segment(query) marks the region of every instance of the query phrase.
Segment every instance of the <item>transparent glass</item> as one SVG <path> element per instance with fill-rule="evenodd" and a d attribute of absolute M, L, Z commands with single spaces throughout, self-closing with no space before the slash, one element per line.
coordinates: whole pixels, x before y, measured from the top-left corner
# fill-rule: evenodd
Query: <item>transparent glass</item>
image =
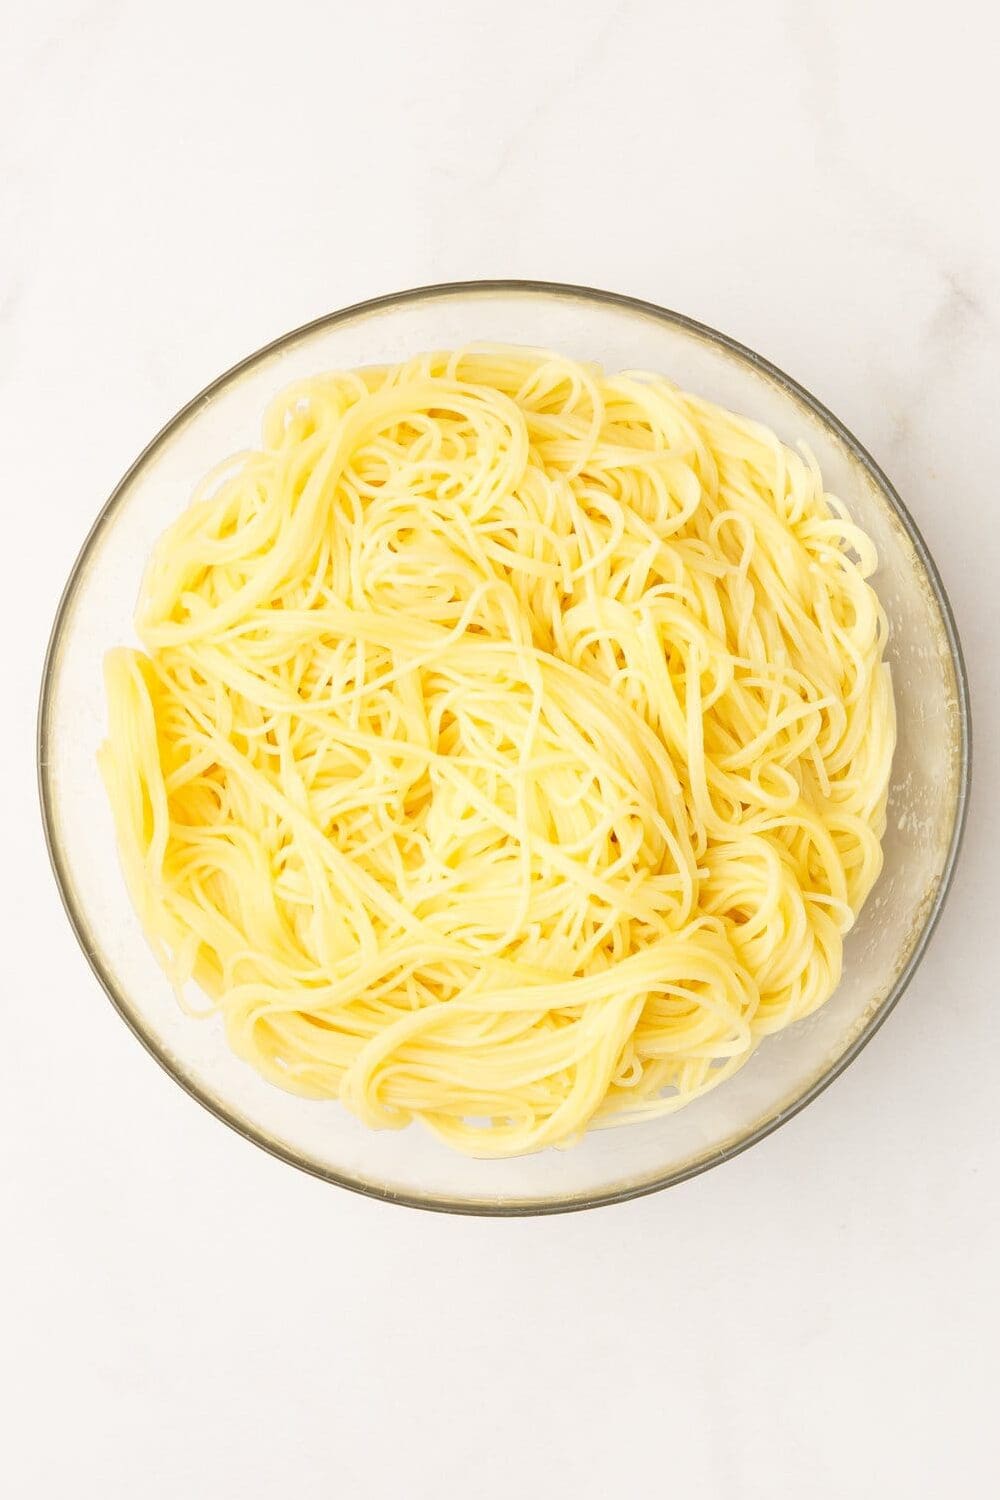
<path fill-rule="evenodd" d="M 945 898 L 959 842 L 968 789 L 969 721 L 965 678 L 952 616 L 938 575 L 915 526 L 884 476 L 855 439 L 821 405 L 775 367 L 723 336 L 663 309 L 587 289 L 530 283 L 471 283 L 410 291 L 347 309 L 285 336 L 228 372 L 186 406 L 151 443 L 115 490 L 82 548 L 58 611 L 45 672 L 39 726 L 39 772 L 46 837 L 67 912 L 90 963 L 119 1012 L 146 1047 L 194 1097 L 248 1138 L 304 1170 L 383 1199 L 450 1211 L 504 1214 L 558 1211 L 628 1198 L 677 1182 L 740 1151 L 787 1119 L 825 1087 L 861 1049 L 900 997 L 920 958 Z M 891 786 L 884 872 L 847 943 L 843 981 L 831 1001 L 814 1016 L 766 1042 L 738 1075 L 676 1115 L 655 1122 L 594 1131 L 575 1147 L 503 1161 L 479 1161 L 457 1156 L 415 1125 L 401 1132 L 372 1132 L 336 1104 L 296 1099 L 264 1081 L 228 1051 L 218 1022 L 185 1018 L 143 938 L 119 870 L 112 824 L 94 760 L 105 724 L 101 661 L 108 647 L 134 639 L 132 616 L 142 565 L 156 537 L 186 504 L 196 480 L 221 457 L 254 442 L 268 398 L 287 382 L 325 369 L 399 360 L 420 350 L 479 339 L 546 346 L 614 368 L 648 368 L 771 426 L 787 441 L 805 440 L 817 456 L 826 480 L 878 545 L 882 565 L 875 580 L 892 626 L 889 647 L 898 709 L 899 739 Z"/>

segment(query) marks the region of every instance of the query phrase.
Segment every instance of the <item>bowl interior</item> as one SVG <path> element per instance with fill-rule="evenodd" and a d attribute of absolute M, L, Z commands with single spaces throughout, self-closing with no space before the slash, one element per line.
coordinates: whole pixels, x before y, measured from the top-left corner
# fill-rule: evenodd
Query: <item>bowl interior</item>
<path fill-rule="evenodd" d="M 947 606 L 919 537 L 870 460 L 833 420 L 779 372 L 709 331 L 658 310 L 571 289 L 484 285 L 406 294 L 322 320 L 254 356 L 202 394 L 160 435 L 125 478 L 88 540 L 67 591 L 55 630 L 42 706 L 40 757 L 43 803 L 57 877 L 80 939 L 108 992 L 136 1032 L 186 1087 L 240 1130 L 310 1170 L 381 1196 L 460 1210 L 511 1212 L 567 1207 L 628 1196 L 676 1180 L 741 1148 L 812 1096 L 864 1044 L 906 982 L 940 905 L 956 847 L 966 780 L 967 731 L 964 683 Z M 196 480 L 219 458 L 255 442 L 267 400 L 287 382 L 326 369 L 400 360 L 424 348 L 453 346 L 478 339 L 545 346 L 616 369 L 646 368 L 770 425 L 788 442 L 805 441 L 817 456 L 827 484 L 875 540 L 882 564 L 874 581 L 892 624 L 888 649 L 897 700 L 899 739 L 891 785 L 884 871 L 846 946 L 844 978 L 834 997 L 816 1015 L 766 1042 L 738 1075 L 676 1115 L 642 1125 L 594 1131 L 575 1147 L 507 1161 L 475 1161 L 455 1155 L 419 1129 L 372 1133 L 336 1104 L 299 1100 L 264 1082 L 228 1051 L 218 1022 L 185 1018 L 142 935 L 119 870 L 114 832 L 94 759 L 105 728 L 101 659 L 110 646 L 134 641 L 132 616 L 141 570 L 155 538 L 186 504 Z"/>

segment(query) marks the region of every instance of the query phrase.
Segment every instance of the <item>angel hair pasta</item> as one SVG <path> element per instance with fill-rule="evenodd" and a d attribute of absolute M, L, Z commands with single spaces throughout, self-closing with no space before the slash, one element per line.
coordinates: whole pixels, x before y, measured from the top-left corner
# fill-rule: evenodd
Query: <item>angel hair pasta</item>
<path fill-rule="evenodd" d="M 264 416 L 261 444 L 215 470 L 154 549 L 136 616 L 142 650 L 116 649 L 105 663 L 110 729 L 101 756 L 132 900 L 185 1005 L 194 981 L 237 1054 L 280 1087 L 314 1098 L 336 1098 L 372 1127 L 401 1127 L 416 1118 L 451 1145 L 477 1155 L 508 1155 L 575 1140 L 589 1124 L 671 1112 L 728 1077 L 763 1039 L 823 1005 L 839 981 L 843 938 L 879 873 L 894 725 L 884 614 L 868 579 L 877 564 L 873 545 L 825 490 L 815 463 L 763 428 L 645 373 L 611 374 L 551 353 L 480 345 L 387 367 L 319 375 L 281 393 Z"/>

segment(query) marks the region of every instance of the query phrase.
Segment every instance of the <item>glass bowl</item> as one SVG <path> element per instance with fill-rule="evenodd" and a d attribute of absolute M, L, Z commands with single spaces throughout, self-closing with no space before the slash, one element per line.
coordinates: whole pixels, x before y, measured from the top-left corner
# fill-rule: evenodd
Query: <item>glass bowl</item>
<path fill-rule="evenodd" d="M 515 282 L 480 282 L 416 289 L 347 308 L 284 336 L 220 377 L 176 415 L 132 466 L 103 509 L 81 550 L 58 610 L 46 663 L 39 723 L 39 772 L 45 833 L 61 895 L 82 948 L 115 1007 L 145 1046 L 188 1092 L 239 1132 L 283 1159 L 332 1182 L 390 1201 L 455 1212 L 506 1214 L 561 1211 L 627 1199 L 677 1182 L 734 1155 L 795 1114 L 839 1074 L 881 1025 L 911 978 L 939 916 L 955 863 L 969 788 L 969 720 L 966 681 L 954 622 L 940 579 L 916 527 L 884 475 L 854 437 L 795 381 L 732 340 L 677 314 L 624 297 L 575 287 Z M 881 562 L 875 583 L 892 625 L 888 647 L 896 693 L 899 736 L 890 792 L 884 871 L 846 945 L 843 980 L 832 999 L 813 1016 L 765 1042 L 738 1075 L 676 1114 L 642 1124 L 595 1130 L 574 1147 L 501 1161 L 467 1160 L 414 1125 L 401 1132 L 371 1132 L 335 1102 L 303 1101 L 265 1082 L 227 1049 L 219 1022 L 185 1017 L 143 937 L 119 869 L 114 833 L 95 758 L 106 725 L 101 661 L 108 647 L 134 640 L 132 614 L 143 564 L 156 537 L 187 503 L 195 483 L 218 459 L 255 442 L 267 400 L 286 383 L 326 369 L 398 361 L 421 350 L 477 340 L 543 345 L 607 368 L 650 368 L 721 404 L 767 423 L 789 442 L 804 439 L 818 458 L 828 488 L 839 495 L 878 546 Z"/>

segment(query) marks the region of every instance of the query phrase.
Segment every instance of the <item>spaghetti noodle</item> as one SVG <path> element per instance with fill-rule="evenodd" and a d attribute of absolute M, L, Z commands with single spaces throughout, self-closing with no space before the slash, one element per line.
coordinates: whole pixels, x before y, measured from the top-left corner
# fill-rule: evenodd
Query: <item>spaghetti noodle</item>
<path fill-rule="evenodd" d="M 100 755 L 132 898 L 182 1001 L 192 979 L 222 1017 L 231 1047 L 275 1084 L 311 1098 L 336 1097 L 373 1127 L 401 1127 L 416 1116 L 451 1145 L 478 1155 L 507 1155 L 574 1140 L 591 1123 L 673 1111 L 733 1073 L 761 1039 L 820 1007 L 839 982 L 843 938 L 878 875 L 895 726 L 883 613 L 870 584 L 875 548 L 824 488 L 816 464 L 764 429 L 643 372 L 611 376 L 553 353 L 477 345 L 392 366 L 319 376 L 281 393 L 264 416 L 262 445 L 215 470 L 153 552 L 136 616 L 143 651 L 116 649 L 106 662 L 110 733 Z"/>

